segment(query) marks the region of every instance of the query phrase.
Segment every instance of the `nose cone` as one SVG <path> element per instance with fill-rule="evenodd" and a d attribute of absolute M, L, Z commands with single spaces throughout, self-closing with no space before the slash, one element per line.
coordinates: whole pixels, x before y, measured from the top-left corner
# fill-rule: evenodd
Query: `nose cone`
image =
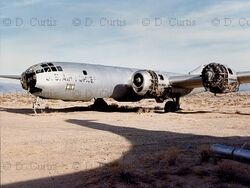
<path fill-rule="evenodd" d="M 21 84 L 23 88 L 23 89 L 27 90 L 32 93 L 36 85 L 37 80 L 36 79 L 36 75 L 34 70 L 33 69 L 30 69 L 26 70 L 23 74 L 22 72 L 21 80 Z"/>

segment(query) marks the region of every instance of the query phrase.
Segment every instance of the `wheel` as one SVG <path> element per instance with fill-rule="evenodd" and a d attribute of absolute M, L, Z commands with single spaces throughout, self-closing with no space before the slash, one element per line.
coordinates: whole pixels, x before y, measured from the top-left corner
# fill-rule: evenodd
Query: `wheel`
<path fill-rule="evenodd" d="M 102 98 L 99 98 L 95 99 L 95 101 L 93 105 L 91 107 L 96 110 L 107 110 L 108 109 L 108 105 Z"/>
<path fill-rule="evenodd" d="M 166 113 L 171 112 L 175 112 L 179 109 L 177 103 L 173 101 L 170 101 L 166 102 L 164 109 L 164 110 Z"/>

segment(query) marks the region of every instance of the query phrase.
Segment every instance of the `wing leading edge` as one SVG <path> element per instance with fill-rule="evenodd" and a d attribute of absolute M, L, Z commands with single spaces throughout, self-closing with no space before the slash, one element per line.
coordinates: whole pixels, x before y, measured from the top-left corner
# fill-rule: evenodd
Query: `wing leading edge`
<path fill-rule="evenodd" d="M 238 72 L 236 73 L 238 80 L 240 83 L 240 84 L 249 83 L 250 83 L 250 71 L 246 71 L 244 72 Z"/>
<path fill-rule="evenodd" d="M 170 84 L 173 86 L 181 87 L 186 88 L 196 88 L 203 87 L 202 78 L 202 76 L 200 75 L 190 75 L 186 74 L 188 75 L 174 76 L 170 76 L 169 79 Z M 246 71 L 244 72 L 237 72 L 236 75 L 239 83 L 242 84 L 250 83 L 250 71 Z"/>
<path fill-rule="evenodd" d="M 170 76 L 169 79 L 170 84 L 173 86 L 181 87 L 186 88 L 198 88 L 203 86 L 202 81 L 201 75 L 182 75 L 180 76 Z"/>
<path fill-rule="evenodd" d="M 21 78 L 21 76 L 19 75 L 0 75 L 0 79 L 1 78 L 13 79 L 20 80 Z"/>

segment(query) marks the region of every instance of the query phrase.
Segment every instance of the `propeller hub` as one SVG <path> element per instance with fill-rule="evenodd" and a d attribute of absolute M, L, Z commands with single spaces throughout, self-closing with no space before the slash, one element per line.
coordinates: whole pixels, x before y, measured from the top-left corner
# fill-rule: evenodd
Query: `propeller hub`
<path fill-rule="evenodd" d="M 141 87 L 144 81 L 143 76 L 139 73 L 137 73 L 134 77 L 134 78 L 133 82 L 136 87 Z"/>

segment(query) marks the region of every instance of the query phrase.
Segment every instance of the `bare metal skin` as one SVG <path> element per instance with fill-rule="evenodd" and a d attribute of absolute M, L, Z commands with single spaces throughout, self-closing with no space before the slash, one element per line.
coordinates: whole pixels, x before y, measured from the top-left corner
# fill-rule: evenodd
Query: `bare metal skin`
<path fill-rule="evenodd" d="M 43 62 L 35 65 L 29 68 L 20 76 L 11 76 L 1 75 L 0 77 L 12 79 L 20 79 L 23 89 L 27 90 L 32 94 L 38 97 L 46 99 L 59 99 L 69 101 L 88 101 L 92 99 L 108 98 L 112 98 L 118 101 L 138 101 L 144 98 L 153 98 L 158 102 L 163 102 L 167 99 L 173 99 L 173 101 L 168 101 L 165 106 L 165 112 L 173 112 L 180 109 L 180 97 L 187 95 L 195 88 L 204 87 L 206 90 L 216 94 L 234 92 L 238 91 L 240 84 L 245 83 L 250 83 L 250 72 L 236 72 L 224 65 L 215 63 L 211 63 L 207 65 L 201 66 L 201 70 L 195 73 L 183 74 L 165 72 L 149 70 L 142 70 L 130 68 L 78 63 L 62 62 Z"/>

